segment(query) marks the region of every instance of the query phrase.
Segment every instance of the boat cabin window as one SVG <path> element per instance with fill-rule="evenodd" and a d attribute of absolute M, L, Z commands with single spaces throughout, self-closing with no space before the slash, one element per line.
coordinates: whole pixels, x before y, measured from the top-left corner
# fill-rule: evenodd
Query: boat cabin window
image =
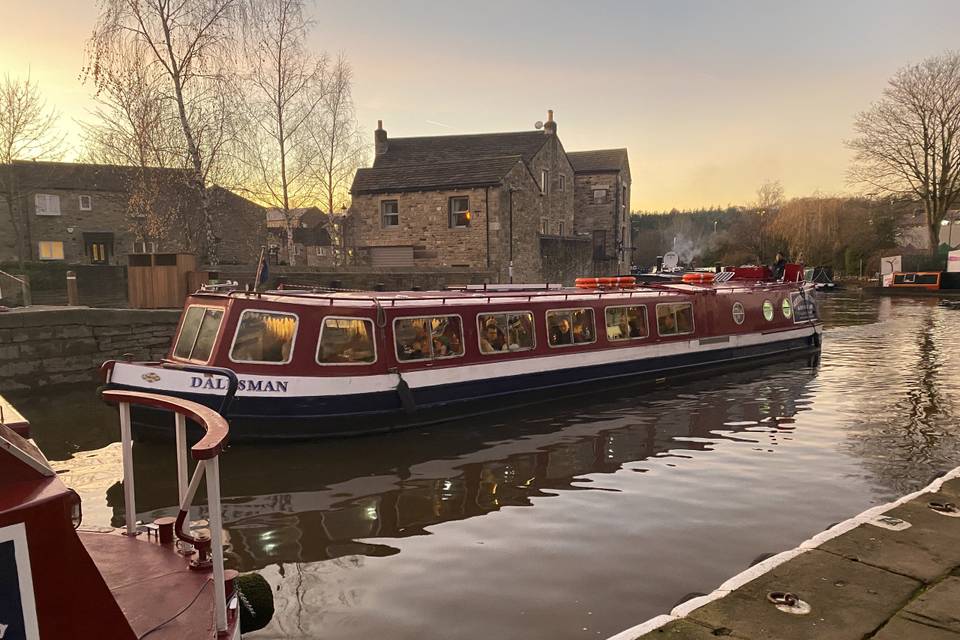
<path fill-rule="evenodd" d="M 318 346 L 317 361 L 321 364 L 358 364 L 373 363 L 376 359 L 376 352 L 373 338 L 374 330 L 372 321 L 367 319 L 334 317 L 326 317 L 321 328 L 321 332 Z"/>
<path fill-rule="evenodd" d="M 664 303 L 656 306 L 658 329 L 659 335 L 663 336 L 680 335 L 693 333 L 694 329 L 694 319 L 692 305 L 691 303 Z"/>
<path fill-rule="evenodd" d="M 648 337 L 648 330 L 646 312 L 646 306 L 635 306 L 609 307 L 605 308 L 607 338 L 612 341 L 620 341 Z"/>
<path fill-rule="evenodd" d="M 793 312 L 792 306 L 788 298 L 783 298 L 781 308 L 784 317 L 788 319 L 792 318 Z"/>
<path fill-rule="evenodd" d="M 237 362 L 271 363 L 282 364 L 290 361 L 298 323 L 297 316 L 293 314 L 267 311 L 245 310 L 241 314 L 230 355 L 231 360 Z"/>
<path fill-rule="evenodd" d="M 513 352 L 530 350 L 535 347 L 534 325 L 533 314 L 529 312 L 515 312 L 500 314 L 478 314 L 477 318 L 480 352 L 486 354 L 505 352 Z"/>
<path fill-rule="evenodd" d="M 546 314 L 549 342 L 550 347 L 557 347 L 575 344 L 586 344 L 595 342 L 596 338 L 593 308 L 579 308 L 549 311 Z"/>
<path fill-rule="evenodd" d="M 773 303 L 769 300 L 764 300 L 762 307 L 762 312 L 764 319 L 768 321 L 772 321 L 774 316 L 774 308 Z"/>
<path fill-rule="evenodd" d="M 394 332 L 397 358 L 401 361 L 411 361 L 448 358 L 462 356 L 464 352 L 463 346 L 461 321 L 459 316 L 428 316 L 430 317 L 399 318 L 394 321 Z"/>
<path fill-rule="evenodd" d="M 737 325 L 741 325 L 745 320 L 745 310 L 743 304 L 740 302 L 735 302 L 732 307 L 732 316 L 734 321 Z"/>
<path fill-rule="evenodd" d="M 215 340 L 219 330 L 223 315 L 223 309 L 198 306 L 190 306 L 185 313 L 180 332 L 174 351 L 174 356 L 177 358 L 207 362 L 210 357 Z"/>

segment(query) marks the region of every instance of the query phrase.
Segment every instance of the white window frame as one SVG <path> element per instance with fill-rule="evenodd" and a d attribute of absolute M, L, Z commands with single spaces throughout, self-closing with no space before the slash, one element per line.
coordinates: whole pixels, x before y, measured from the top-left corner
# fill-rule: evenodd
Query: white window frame
<path fill-rule="evenodd" d="M 152 254 L 156 253 L 156 242 L 152 241 L 133 241 L 131 245 L 131 253 L 138 254 Z M 138 244 L 143 246 L 144 251 L 140 252 L 137 251 L 137 246 Z"/>
<path fill-rule="evenodd" d="M 371 366 L 377 363 L 379 354 L 378 353 L 376 335 L 376 325 L 372 319 L 362 316 L 341 316 L 327 315 L 322 318 L 320 332 L 317 343 L 317 349 L 315 355 L 315 361 L 320 366 Z M 319 358 L 325 324 L 327 319 L 338 320 L 357 320 L 367 322 L 371 328 L 370 334 L 373 347 L 374 360 L 370 362 L 355 362 L 331 363 L 321 362 Z"/>
<path fill-rule="evenodd" d="M 460 314 L 442 313 L 436 313 L 427 315 L 403 316 L 397 317 L 393 319 L 392 328 L 392 334 L 391 338 L 394 345 L 393 353 L 398 363 L 403 364 L 408 363 L 431 362 L 438 360 L 446 360 L 465 357 L 466 351 L 466 344 L 464 340 L 464 325 L 462 316 Z M 411 320 L 431 318 L 436 317 L 457 317 L 461 325 L 461 336 L 462 353 L 438 357 L 432 357 L 413 359 L 402 359 L 397 351 L 396 332 L 396 325 L 399 320 Z"/>
<path fill-rule="evenodd" d="M 399 199 L 380 200 L 380 216 L 381 228 L 387 229 L 394 228 L 398 228 L 400 225 Z M 384 206 L 388 203 L 396 203 L 396 213 L 387 214 L 384 210 Z M 396 216 L 396 224 L 386 224 L 385 219 L 387 215 L 392 216 Z"/>
<path fill-rule="evenodd" d="M 735 301 L 732 306 L 731 311 L 732 317 L 734 321 L 737 326 L 743 325 L 745 321 L 746 317 L 746 313 L 745 306 L 739 301 Z M 739 321 L 737 310 L 739 307 Z"/>
<path fill-rule="evenodd" d="M 547 195 L 549 192 L 549 169 L 541 169 L 541 195 Z"/>
<path fill-rule="evenodd" d="M 547 347 L 554 349 L 559 348 L 580 347 L 597 343 L 596 318 L 595 308 L 588 306 L 586 307 L 578 307 L 552 308 L 545 310 L 544 315 L 545 325 L 547 340 Z M 582 342 L 578 343 L 572 340 L 570 344 L 554 345 L 550 343 L 550 335 L 549 314 L 557 312 L 573 312 L 581 310 L 590 310 L 593 321 L 593 339 L 589 342 Z M 573 327 L 570 328 L 572 333 Z"/>
<path fill-rule="evenodd" d="M 78 207 L 80 211 L 92 211 L 92 197 L 89 195 L 78 195 Z M 86 199 L 86 206 L 84 206 L 84 202 Z"/>
<path fill-rule="evenodd" d="M 615 344 L 626 343 L 632 341 L 649 339 L 651 334 L 649 330 L 649 316 L 646 304 L 629 304 L 625 305 L 613 305 L 604 307 L 604 312 L 605 330 L 609 330 L 609 325 L 607 325 L 607 317 L 606 315 L 608 310 L 635 308 L 636 309 L 642 309 L 646 331 L 646 335 L 637 337 L 629 337 L 618 339 L 610 339 L 607 332 L 607 341 Z"/>
<path fill-rule="evenodd" d="M 180 357 L 175 355 L 183 327 L 182 324 L 178 327 L 176 338 L 173 342 L 170 353 L 172 359 L 184 362 L 190 362 L 204 364 L 209 363 L 214 353 L 214 348 L 212 347 L 209 357 L 204 360 Z M 218 337 L 223 326 L 223 322 L 227 314 L 226 307 L 206 305 L 189 305 L 183 312 L 182 319 L 185 319 L 188 311 L 193 308 L 201 308 L 205 310 L 209 309 L 220 310 L 222 313 L 217 329 L 216 334 Z M 202 325 L 203 317 L 201 317 L 201 322 L 191 347 L 190 351 L 192 354 L 199 336 L 199 330 Z"/>
<path fill-rule="evenodd" d="M 478 352 L 484 356 L 495 356 L 521 353 L 534 351 L 537 347 L 536 315 L 532 310 L 515 310 L 511 311 L 493 311 L 479 312 L 476 314 L 477 324 L 477 344 Z M 533 330 L 533 344 L 530 348 L 525 348 L 514 351 L 484 352 L 480 346 L 482 337 L 480 330 L 480 319 L 482 316 L 505 315 L 518 315 L 521 314 L 530 314 L 531 318 L 531 327 Z"/>
<path fill-rule="evenodd" d="M 237 321 L 233 338 L 229 349 L 227 353 L 229 361 L 238 364 L 251 364 L 269 366 L 277 366 L 289 364 L 293 358 L 299 331 L 299 323 L 300 319 L 299 315 L 293 312 L 284 312 L 271 309 L 253 308 L 247 308 L 242 311 Z M 295 317 L 295 326 L 288 357 L 285 361 L 279 362 L 274 362 L 254 360 L 235 360 L 232 355 L 237 340 L 244 315 L 248 313 L 261 313 L 277 315 L 290 316 Z"/>
<path fill-rule="evenodd" d="M 34 195 L 35 212 L 37 216 L 61 216 L 60 197 L 58 194 L 50 194 L 38 193 Z M 52 212 L 48 210 L 48 206 L 51 201 L 56 202 L 56 211 Z M 43 212 L 39 204 L 42 197 L 44 203 Z"/>
<path fill-rule="evenodd" d="M 657 303 L 655 311 L 655 319 L 657 323 L 657 333 L 658 337 L 664 337 L 668 338 L 672 337 L 681 336 L 692 335 L 696 333 L 695 315 L 693 303 L 682 301 L 672 302 Z M 659 321 L 659 313 L 656 311 L 662 306 L 668 306 L 677 305 L 679 304 L 689 305 L 691 309 L 691 327 L 690 331 L 684 332 L 679 332 L 671 334 L 663 334 L 660 332 Z"/>
<path fill-rule="evenodd" d="M 465 225 L 454 224 L 454 220 L 455 214 L 463 214 L 470 213 L 470 200 L 469 196 L 464 195 L 462 196 L 450 196 L 448 199 L 448 228 L 453 229 L 468 229 L 471 227 L 472 215 L 467 218 Z M 453 204 L 454 200 L 466 200 L 466 209 L 454 211 Z"/>

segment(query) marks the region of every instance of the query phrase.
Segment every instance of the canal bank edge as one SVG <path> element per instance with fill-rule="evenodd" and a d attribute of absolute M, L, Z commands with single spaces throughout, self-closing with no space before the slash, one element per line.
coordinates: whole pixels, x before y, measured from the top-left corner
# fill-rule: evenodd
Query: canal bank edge
<path fill-rule="evenodd" d="M 136 360 L 155 360 L 166 356 L 182 310 L 158 310 L 71 308 L 26 308 L 0 314 L 0 392 L 33 390 L 47 385 L 96 381 L 99 365 L 105 360 L 122 358 L 129 354 Z"/>
<path fill-rule="evenodd" d="M 774 555 L 727 580 L 711 593 L 682 602 L 671 611 L 611 636 L 608 640 L 699 639 L 726 637 L 744 640 L 816 638 L 820 640 L 858 640 L 869 637 L 878 640 L 960 640 L 960 616 L 955 608 L 960 595 L 960 512 L 944 514 L 930 505 L 960 505 L 960 466 L 921 489 L 892 502 L 873 507 L 814 536 L 793 549 Z M 810 609 L 806 614 L 789 613 L 768 599 L 773 591 L 793 594 Z"/>

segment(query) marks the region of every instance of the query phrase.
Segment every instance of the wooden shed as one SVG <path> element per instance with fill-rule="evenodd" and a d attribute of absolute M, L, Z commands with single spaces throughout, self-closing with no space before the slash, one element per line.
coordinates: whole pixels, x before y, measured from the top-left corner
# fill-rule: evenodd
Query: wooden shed
<path fill-rule="evenodd" d="M 129 254 L 128 259 L 128 295 L 129 305 L 133 308 L 147 309 L 158 308 L 178 308 L 182 306 L 187 295 L 206 282 L 206 273 L 197 272 L 198 261 L 195 255 L 184 253 L 157 253 L 155 254 Z"/>

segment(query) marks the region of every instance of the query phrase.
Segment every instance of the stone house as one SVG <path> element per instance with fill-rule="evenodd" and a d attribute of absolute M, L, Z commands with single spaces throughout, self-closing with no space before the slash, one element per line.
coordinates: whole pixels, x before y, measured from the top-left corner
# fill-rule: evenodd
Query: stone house
<path fill-rule="evenodd" d="M 169 169 L 54 162 L 15 162 L 10 165 L 0 165 L 0 262 L 18 260 L 18 235 L 27 261 L 61 261 L 71 264 L 125 264 L 129 253 L 176 252 L 199 246 L 197 238 L 201 237 L 199 208 L 184 172 Z M 263 208 L 225 189 L 213 187 L 207 190 L 221 261 L 227 264 L 256 262 L 259 244 L 265 237 Z"/>
<path fill-rule="evenodd" d="M 626 274 L 630 272 L 632 251 L 629 202 L 631 182 L 627 149 L 622 148 L 568 153 L 568 158 L 574 168 L 575 178 L 575 222 L 574 229 L 576 233 L 589 235 L 592 241 L 593 257 L 597 273 L 617 273 Z"/>
<path fill-rule="evenodd" d="M 389 138 L 380 122 L 375 133 L 375 159 L 372 167 L 358 170 L 353 183 L 346 244 L 359 262 L 382 268 L 411 268 L 415 269 L 464 268 L 491 272 L 498 283 L 519 282 L 567 281 L 594 271 L 591 235 L 577 232 L 574 168 L 557 134 L 557 124 L 550 111 L 542 130 L 501 133 L 402 138 Z"/>
<path fill-rule="evenodd" d="M 294 266 L 323 267 L 332 267 L 336 265 L 338 249 L 337 238 L 338 221 L 314 206 L 291 209 L 289 227 L 286 215 L 280 209 L 268 209 L 267 214 L 267 226 L 272 259 L 276 262 Z"/>

